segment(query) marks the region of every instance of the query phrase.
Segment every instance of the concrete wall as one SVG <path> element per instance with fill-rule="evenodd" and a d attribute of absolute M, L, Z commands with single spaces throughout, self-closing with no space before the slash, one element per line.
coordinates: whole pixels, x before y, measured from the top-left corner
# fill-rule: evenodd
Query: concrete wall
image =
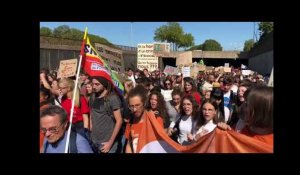
<path fill-rule="evenodd" d="M 273 53 L 273 49 L 272 51 L 266 52 L 262 54 L 249 58 L 248 62 L 249 64 L 249 69 L 250 69 L 257 72 L 262 75 L 270 74 L 272 70 L 273 66 L 273 59 L 274 61 Z"/>
<path fill-rule="evenodd" d="M 250 69 L 257 72 L 262 75 L 269 74 L 271 74 L 272 69 L 274 64 L 273 63 L 274 58 L 273 53 L 273 32 L 269 34 L 256 45 L 252 48 L 248 55 L 249 55 L 249 61 L 248 61 Z"/>

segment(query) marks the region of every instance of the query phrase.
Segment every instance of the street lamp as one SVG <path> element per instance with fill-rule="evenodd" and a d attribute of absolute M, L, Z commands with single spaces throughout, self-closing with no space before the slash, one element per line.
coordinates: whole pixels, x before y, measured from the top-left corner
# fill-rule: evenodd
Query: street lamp
<path fill-rule="evenodd" d="M 130 27 L 131 25 L 130 38 L 130 43 L 133 48 L 132 39 L 132 23 L 134 22 L 129 23 L 131 24 Z"/>

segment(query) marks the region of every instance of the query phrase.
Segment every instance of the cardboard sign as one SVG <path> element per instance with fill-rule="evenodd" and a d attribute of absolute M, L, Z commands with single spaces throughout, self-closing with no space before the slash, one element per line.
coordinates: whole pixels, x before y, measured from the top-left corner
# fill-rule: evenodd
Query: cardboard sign
<path fill-rule="evenodd" d="M 230 73 L 231 72 L 231 68 L 229 67 L 224 67 L 224 72 L 229 72 Z"/>
<path fill-rule="evenodd" d="M 163 72 L 167 75 L 177 75 L 178 73 L 178 69 L 175 67 L 171 67 L 173 66 L 166 65 L 166 66 Z"/>
<path fill-rule="evenodd" d="M 250 75 L 251 74 L 251 70 L 242 70 L 242 75 Z"/>
<path fill-rule="evenodd" d="M 161 93 L 163 96 L 165 101 L 169 101 L 172 100 L 172 95 L 171 95 L 173 90 L 165 90 L 161 89 Z"/>
<path fill-rule="evenodd" d="M 214 67 L 212 66 L 206 66 L 206 71 L 208 72 L 212 72 L 214 69 Z"/>
<path fill-rule="evenodd" d="M 182 70 L 183 78 L 186 77 L 190 77 L 191 75 L 191 71 L 190 67 L 183 67 Z"/>
<path fill-rule="evenodd" d="M 158 69 L 158 57 L 153 54 L 153 44 L 138 44 L 137 57 L 137 68 L 141 70 L 142 70 L 146 68 L 150 72 Z"/>
<path fill-rule="evenodd" d="M 191 77 L 195 78 L 198 74 L 200 70 L 201 71 L 205 71 L 206 70 L 206 66 L 204 65 L 197 65 L 199 64 L 195 65 L 191 68 Z"/>
<path fill-rule="evenodd" d="M 192 51 L 188 51 L 186 52 L 185 52 L 181 54 L 179 54 L 179 55 L 176 59 L 176 66 L 183 65 L 191 65 L 192 63 Z"/>
<path fill-rule="evenodd" d="M 60 63 L 58 73 L 58 78 L 71 77 L 76 75 L 77 65 L 77 59 L 70 59 L 68 60 L 61 60 Z"/>

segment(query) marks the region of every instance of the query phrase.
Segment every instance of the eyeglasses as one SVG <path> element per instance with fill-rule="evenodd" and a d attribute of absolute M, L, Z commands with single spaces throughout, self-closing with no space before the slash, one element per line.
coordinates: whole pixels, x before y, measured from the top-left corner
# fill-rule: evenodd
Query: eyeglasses
<path fill-rule="evenodd" d="M 48 129 L 44 128 L 42 128 L 39 130 L 43 133 L 41 134 L 46 134 L 47 130 L 48 131 L 52 134 L 57 133 L 60 127 L 63 126 L 64 123 L 59 126 L 57 127 L 52 127 Z"/>
<path fill-rule="evenodd" d="M 203 112 L 206 112 L 207 111 L 211 113 L 212 111 L 213 113 L 213 109 L 202 109 Z"/>
<path fill-rule="evenodd" d="M 137 104 L 135 105 L 130 105 L 128 106 L 131 111 L 132 111 L 135 109 L 133 108 L 138 109 L 143 105 L 141 104 Z"/>

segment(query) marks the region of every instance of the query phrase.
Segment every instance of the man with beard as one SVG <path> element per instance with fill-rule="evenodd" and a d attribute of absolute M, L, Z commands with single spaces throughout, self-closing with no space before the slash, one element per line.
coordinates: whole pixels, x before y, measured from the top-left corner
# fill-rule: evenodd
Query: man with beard
<path fill-rule="evenodd" d="M 92 78 L 93 91 L 94 93 L 90 99 L 91 115 L 91 137 L 92 145 L 94 152 L 99 153 L 120 153 L 122 149 L 120 129 L 122 125 L 121 106 L 121 101 L 118 95 L 116 95 L 114 91 L 113 86 L 109 81 L 102 77 L 97 76 Z"/>

